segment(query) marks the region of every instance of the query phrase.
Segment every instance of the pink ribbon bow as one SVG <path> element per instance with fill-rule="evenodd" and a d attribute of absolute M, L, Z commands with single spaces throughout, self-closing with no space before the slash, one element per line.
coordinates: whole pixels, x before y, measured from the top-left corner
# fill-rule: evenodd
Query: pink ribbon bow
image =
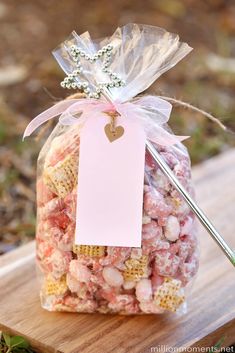
<path fill-rule="evenodd" d="M 137 119 L 142 125 L 148 139 L 157 144 L 167 146 L 175 144 L 188 138 L 190 136 L 177 136 L 170 133 L 166 130 L 164 126 L 169 119 L 172 107 L 170 103 L 156 96 L 145 96 L 138 98 L 136 98 L 129 102 L 121 103 L 115 102 L 112 104 L 104 100 L 86 99 L 74 99 L 64 100 L 56 104 L 52 107 L 43 112 L 37 116 L 29 123 L 24 132 L 23 139 L 28 136 L 29 136 L 40 126 L 54 117 L 60 116 L 59 122 L 63 125 L 83 124 L 90 117 L 95 115 L 97 117 L 107 111 L 117 111 L 120 115 L 126 119 Z"/>

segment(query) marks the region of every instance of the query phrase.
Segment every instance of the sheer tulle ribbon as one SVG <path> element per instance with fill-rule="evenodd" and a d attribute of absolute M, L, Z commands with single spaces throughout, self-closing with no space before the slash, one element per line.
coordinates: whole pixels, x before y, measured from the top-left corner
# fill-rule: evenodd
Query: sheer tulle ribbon
<path fill-rule="evenodd" d="M 105 114 L 105 112 L 114 111 L 118 112 L 120 116 L 126 119 L 135 119 L 140 122 L 146 134 L 147 139 L 157 144 L 167 146 L 175 144 L 188 138 L 188 136 L 177 136 L 172 134 L 166 130 L 166 124 L 169 119 L 172 107 L 170 103 L 156 96 L 141 96 L 143 97 L 133 99 L 132 101 L 121 103 L 116 102 L 110 103 L 104 100 L 85 99 L 70 99 L 61 101 L 37 116 L 29 123 L 24 132 L 23 139 L 28 136 L 29 136 L 39 127 L 46 122 L 60 115 L 59 122 L 64 125 L 84 124 L 88 118 L 95 115 L 98 119 L 100 114 Z"/>

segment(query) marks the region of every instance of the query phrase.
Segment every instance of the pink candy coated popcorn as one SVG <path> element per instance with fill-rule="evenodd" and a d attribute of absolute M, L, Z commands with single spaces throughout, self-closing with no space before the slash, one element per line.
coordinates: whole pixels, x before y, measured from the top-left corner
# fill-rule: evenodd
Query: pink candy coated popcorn
<path fill-rule="evenodd" d="M 180 259 L 179 256 L 172 254 L 170 251 L 166 250 L 162 250 L 157 253 L 156 252 L 155 263 L 155 267 L 156 271 L 159 275 L 164 276 L 174 277 L 176 274 L 180 263 Z"/>
<path fill-rule="evenodd" d="M 156 218 L 157 219 L 162 218 L 166 218 L 171 212 L 171 207 L 164 202 L 164 199 L 162 195 L 155 188 L 153 191 L 149 191 L 145 193 L 144 198 L 144 209 L 147 215 L 148 215 L 152 218 Z"/>
<path fill-rule="evenodd" d="M 72 296 L 67 295 L 64 299 L 60 299 L 53 304 L 53 307 L 58 311 L 62 311 L 81 312 L 92 312 L 96 310 L 97 304 L 94 300 L 86 299 L 82 300 Z"/>
<path fill-rule="evenodd" d="M 180 233 L 181 236 L 185 235 L 190 234 L 191 230 L 192 230 L 194 221 L 193 216 L 189 216 L 189 215 L 185 217 L 180 223 L 181 228 Z"/>
<path fill-rule="evenodd" d="M 143 225 L 142 229 L 143 235 L 143 240 L 147 240 L 155 237 L 157 238 L 161 238 L 162 236 L 162 228 L 158 226 L 157 222 L 156 221 L 152 221 L 148 223 Z"/>
<path fill-rule="evenodd" d="M 166 238 L 170 241 L 175 241 L 179 238 L 180 232 L 180 224 L 178 220 L 175 216 L 170 215 L 167 220 L 164 229 L 164 234 Z"/>
<path fill-rule="evenodd" d="M 63 252 L 57 249 L 53 249 L 50 254 L 51 255 L 43 258 L 45 259 L 42 259 L 42 263 L 45 267 L 51 274 L 55 279 L 58 279 L 68 272 L 69 266 L 69 264 L 72 258 L 72 256 L 70 252 Z"/>
<path fill-rule="evenodd" d="M 56 196 L 45 184 L 41 178 L 39 178 L 39 179 L 37 182 L 37 203 L 40 207 L 45 205 L 46 204 Z"/>
<path fill-rule="evenodd" d="M 150 302 L 141 302 L 140 305 L 139 305 L 142 312 L 148 314 L 160 314 L 164 313 L 164 309 L 161 308 L 156 305 L 153 301 L 148 301 Z"/>
<path fill-rule="evenodd" d="M 111 286 L 116 287 L 120 287 L 123 283 L 123 277 L 121 273 L 116 269 L 113 267 L 104 267 L 102 274 L 105 281 Z"/>
<path fill-rule="evenodd" d="M 69 271 L 73 277 L 77 279 L 80 282 L 84 282 L 86 283 L 90 281 L 91 276 L 91 272 L 89 269 L 89 268 L 82 264 L 77 260 L 72 260 L 70 263 L 69 267 Z"/>
<path fill-rule="evenodd" d="M 80 293 L 82 292 L 84 287 L 83 283 L 79 281 L 73 276 L 69 273 L 67 273 L 66 280 L 68 287 L 72 294 L 73 293 Z"/>
<path fill-rule="evenodd" d="M 113 265 L 117 267 L 118 268 L 124 269 L 124 263 L 128 258 L 130 256 L 131 250 L 130 248 L 116 247 L 108 247 L 107 250 L 107 256 L 103 259 L 100 260 L 100 262 L 103 266 L 108 265 Z"/>
<path fill-rule="evenodd" d="M 136 296 L 139 302 L 147 302 L 151 300 L 153 292 L 152 291 L 152 287 L 151 280 L 147 279 L 142 279 L 137 283 L 136 288 Z"/>

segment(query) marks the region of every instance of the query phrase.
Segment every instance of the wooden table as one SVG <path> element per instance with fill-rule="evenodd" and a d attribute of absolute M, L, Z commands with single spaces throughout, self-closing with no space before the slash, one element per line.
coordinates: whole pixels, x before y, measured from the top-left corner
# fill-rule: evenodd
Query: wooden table
<path fill-rule="evenodd" d="M 201 250 L 201 266 L 193 288 L 188 313 L 181 316 L 166 315 L 160 316 L 149 315 L 128 317 L 111 315 L 59 313 L 51 313 L 44 311 L 40 307 L 34 262 L 34 243 L 31 243 L 5 255 L 0 258 L 0 329 L 25 336 L 38 351 L 44 353 L 54 352 L 69 353 L 130 353 L 167 352 L 167 347 L 205 347 L 213 345 L 224 335 L 226 336 L 224 344 L 227 346 L 235 342 L 235 270 L 208 234 L 200 226 Z M 198 202 L 233 248 L 235 248 L 235 150 L 231 150 L 194 168 L 193 173 L 196 185 Z"/>

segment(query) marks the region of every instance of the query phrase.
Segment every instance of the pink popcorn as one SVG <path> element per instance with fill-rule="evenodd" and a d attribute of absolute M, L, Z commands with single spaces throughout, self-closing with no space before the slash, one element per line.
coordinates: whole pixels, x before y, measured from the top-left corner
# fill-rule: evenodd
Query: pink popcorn
<path fill-rule="evenodd" d="M 144 195 L 144 210 L 147 215 L 154 219 L 157 219 L 158 223 L 158 225 L 162 226 L 165 225 L 167 217 L 169 216 L 173 209 L 172 205 L 165 199 L 163 194 L 158 189 L 154 188 L 156 189 L 151 189 L 147 191 Z"/>
<path fill-rule="evenodd" d="M 162 152 L 161 154 L 162 156 L 165 160 L 171 169 L 177 168 L 176 166 L 178 165 L 179 161 L 175 155 L 172 151 L 165 151 L 167 152 Z"/>
<path fill-rule="evenodd" d="M 161 250 L 156 253 L 154 268 L 159 275 L 164 276 L 172 276 L 176 275 L 180 263 L 180 259 L 179 256 L 172 254 L 170 251 L 166 250 Z"/>
<path fill-rule="evenodd" d="M 121 312 L 124 315 L 132 315 L 141 314 L 140 307 L 139 308 L 139 303 L 136 301 L 135 301 L 131 303 L 126 305 L 125 308 L 126 309 Z"/>
<path fill-rule="evenodd" d="M 163 236 L 162 227 L 158 226 L 157 222 L 155 221 L 151 221 L 151 222 L 145 225 L 143 225 L 142 230 L 142 244 L 143 254 L 147 255 L 148 254 L 157 250 L 164 249 L 168 249 L 170 245 L 169 244 L 169 243 L 165 241 Z"/>
<path fill-rule="evenodd" d="M 71 260 L 72 257 L 70 252 L 67 252 L 58 250 L 54 250 L 50 258 L 49 257 L 49 262 L 51 266 L 52 269 L 51 272 L 54 278 L 60 278 L 62 275 L 67 273 L 69 268 L 69 264 Z"/>
<path fill-rule="evenodd" d="M 123 288 L 128 291 L 129 290 L 134 289 L 136 285 L 136 282 L 134 281 L 125 281 L 123 284 Z"/>
<path fill-rule="evenodd" d="M 98 260 L 85 255 L 80 255 L 82 254 L 78 255 L 77 256 L 77 263 L 84 265 L 89 268 L 92 268 L 94 264 L 94 263 L 98 262 L 96 261 Z"/>
<path fill-rule="evenodd" d="M 187 216 L 191 212 L 189 207 L 188 205 L 179 194 L 175 189 L 173 189 L 170 194 L 171 195 L 168 199 L 168 201 L 172 206 L 172 215 L 176 216 L 177 218 L 181 219 Z"/>
<path fill-rule="evenodd" d="M 63 199 L 65 207 L 65 212 L 69 217 L 71 219 L 75 221 L 76 219 L 76 204 L 77 194 L 77 190 L 75 189 L 70 193 Z"/>
<path fill-rule="evenodd" d="M 53 253 L 54 249 L 49 243 L 42 240 L 38 238 L 36 251 L 37 249 L 36 256 L 38 265 L 43 272 L 46 273 L 51 272 L 52 268 L 53 267 L 48 264 L 48 257 L 49 259 L 52 253 Z"/>
<path fill-rule="evenodd" d="M 190 255 L 191 251 L 191 244 L 189 242 L 183 241 L 180 238 L 177 242 L 178 248 L 178 254 L 180 258 L 180 262 L 181 264 L 185 262 L 188 256 Z M 174 243 L 173 245 L 175 245 Z"/>
<path fill-rule="evenodd" d="M 157 250 L 169 249 L 170 245 L 167 241 L 165 241 L 160 238 L 155 237 L 147 240 L 142 240 L 142 245 L 143 255 L 149 255 L 150 259 L 154 258 L 154 255 Z"/>
<path fill-rule="evenodd" d="M 65 251 L 72 251 L 74 240 L 74 233 L 75 229 L 73 224 L 70 224 L 66 230 L 67 231 L 64 231 L 59 228 L 54 227 L 54 228 L 51 229 L 51 237 L 53 240 L 57 245 L 58 249 Z"/>
<path fill-rule="evenodd" d="M 112 267 L 104 267 L 103 272 L 102 272 L 104 280 L 108 283 L 107 284 L 113 287 L 120 287 L 123 283 L 123 277 L 121 273 L 116 268 Z"/>
<path fill-rule="evenodd" d="M 117 312 L 122 312 L 123 310 L 125 311 L 128 306 L 128 311 L 130 311 L 130 309 L 133 305 L 133 308 L 132 312 L 137 310 L 134 308 L 133 304 L 134 304 L 136 300 L 134 295 L 122 294 L 118 295 L 116 295 L 114 300 L 111 301 L 108 305 L 108 306 L 112 311 Z"/>
<path fill-rule="evenodd" d="M 162 218 L 166 218 L 171 212 L 172 208 L 165 203 L 163 197 L 156 189 L 146 192 L 144 196 L 144 209 L 147 215 L 148 215 L 152 218 L 160 219 Z"/>
<path fill-rule="evenodd" d="M 140 259 L 143 254 L 142 249 L 140 248 L 133 248 L 131 251 L 130 258 L 135 259 Z"/>
<path fill-rule="evenodd" d="M 194 233 L 189 233 L 191 234 L 185 235 L 184 236 L 180 238 L 183 242 L 188 244 L 189 250 L 189 255 L 192 255 L 194 253 L 198 246 L 197 238 L 195 237 Z"/>
<path fill-rule="evenodd" d="M 180 250 L 180 244 L 181 246 L 180 240 L 179 240 L 175 242 L 171 242 L 169 248 L 171 250 L 169 250 L 171 254 L 178 255 L 178 254 Z"/>
<path fill-rule="evenodd" d="M 191 171 L 190 166 L 188 160 L 181 160 L 180 163 L 177 163 L 173 170 L 176 176 L 179 178 L 183 178 L 181 179 L 186 181 L 191 178 Z"/>
<path fill-rule="evenodd" d="M 141 302 L 139 305 L 140 308 L 142 312 L 146 313 L 147 314 L 160 314 L 164 313 L 165 310 L 159 307 L 152 301 L 147 301 L 149 302 Z"/>
<path fill-rule="evenodd" d="M 142 238 L 143 240 L 147 240 L 152 238 L 155 237 L 157 238 L 162 237 L 162 228 L 158 226 L 157 222 L 155 221 L 150 221 L 152 222 L 143 225 L 142 230 Z"/>
<path fill-rule="evenodd" d="M 159 275 L 155 272 L 154 273 L 151 278 L 151 281 L 153 292 L 156 292 L 157 288 L 161 285 L 162 285 L 164 281 L 164 277 Z"/>
<path fill-rule="evenodd" d="M 39 242 L 37 246 L 37 257 L 40 264 L 46 273 L 51 273 L 51 274 L 53 278 L 58 279 L 63 275 L 67 273 L 69 268 L 69 264 L 72 258 L 72 256 L 70 252 L 61 251 L 52 247 L 46 242 Z"/>
<path fill-rule="evenodd" d="M 58 227 L 64 229 L 66 229 L 70 223 L 70 219 L 64 211 L 63 209 L 63 211 L 59 211 L 48 215 L 48 221 L 50 221 L 52 226 Z"/>
<path fill-rule="evenodd" d="M 198 259 L 198 255 L 196 251 L 191 257 L 187 259 L 187 262 L 181 264 L 180 266 L 180 270 L 181 274 L 179 277 L 179 279 L 183 282 L 184 286 L 194 277 L 198 269 L 199 262 Z"/>
<path fill-rule="evenodd" d="M 56 196 L 45 184 L 42 179 L 43 178 L 39 178 L 39 179 L 37 182 L 37 203 L 40 208 L 50 201 Z"/>
<path fill-rule="evenodd" d="M 80 137 L 78 133 L 75 128 L 73 128 L 68 132 L 63 135 L 56 137 L 52 142 L 51 147 L 48 152 L 46 158 L 45 162 L 46 166 L 53 166 L 57 164 L 61 160 L 65 159 L 68 154 L 77 153 L 79 148 L 80 141 Z"/>
<path fill-rule="evenodd" d="M 114 287 L 110 287 L 107 283 L 106 285 L 102 285 L 104 286 L 99 290 L 99 293 L 101 297 L 109 302 L 114 302 L 116 300 L 117 292 L 116 288 Z"/>
<path fill-rule="evenodd" d="M 167 220 L 164 229 L 164 234 L 166 238 L 170 241 L 175 241 L 179 238 L 180 232 L 180 225 L 178 219 L 174 216 L 170 215 Z"/>
<path fill-rule="evenodd" d="M 50 234 L 52 227 L 52 223 L 48 220 L 44 220 L 43 217 L 40 217 L 40 222 L 37 228 L 37 235 L 36 233 L 37 239 L 47 240 L 49 243 L 51 238 Z"/>
<path fill-rule="evenodd" d="M 104 258 L 100 260 L 100 262 L 103 266 L 112 265 L 118 268 L 123 270 L 124 268 L 124 264 L 125 260 L 129 257 L 131 252 L 131 248 L 125 247 L 109 247 L 111 246 L 107 247 L 107 256 Z"/>
<path fill-rule="evenodd" d="M 152 182 L 154 188 L 156 188 L 162 195 L 167 196 L 168 193 L 171 189 L 171 185 L 169 180 L 164 174 L 161 170 L 162 169 L 157 169 L 153 174 L 151 182 Z"/>
<path fill-rule="evenodd" d="M 190 234 L 191 230 L 192 230 L 194 221 L 193 216 L 189 216 L 189 215 L 185 217 L 180 223 L 180 228 L 181 226 L 180 232 L 180 236 L 181 236 L 185 235 Z"/>
<path fill-rule="evenodd" d="M 59 199 L 58 197 L 54 197 L 54 198 L 50 200 L 46 203 L 45 204 L 43 208 L 42 206 L 41 212 L 41 216 L 43 219 L 47 219 L 49 214 L 50 214 L 62 211 L 64 207 L 64 205 L 63 200 Z"/>
<path fill-rule="evenodd" d="M 139 281 L 136 286 L 136 296 L 139 302 L 147 302 L 151 300 L 153 292 L 152 293 L 152 289 L 151 280 L 147 279 L 143 279 Z"/>
<path fill-rule="evenodd" d="M 147 172 L 148 171 L 158 168 L 157 167 L 156 163 L 153 158 L 147 150 L 146 152 L 145 159 Z"/>
<path fill-rule="evenodd" d="M 97 303 L 93 300 L 86 299 L 82 300 L 78 298 L 67 295 L 62 301 L 59 300 L 55 305 L 57 308 L 58 309 L 60 308 L 59 303 L 61 306 L 62 312 L 64 309 L 66 306 L 68 311 L 81 312 L 93 312 L 97 307 Z"/>
<path fill-rule="evenodd" d="M 91 276 L 91 272 L 89 269 L 89 268 L 82 264 L 77 260 L 72 260 L 70 263 L 69 267 L 69 271 L 73 277 L 77 279 L 80 282 L 88 283 L 90 280 Z"/>
<path fill-rule="evenodd" d="M 77 293 L 75 292 L 79 293 L 80 291 L 80 294 L 83 287 L 83 283 L 79 281 L 69 273 L 67 273 L 66 280 L 68 287 L 72 293 Z"/>

